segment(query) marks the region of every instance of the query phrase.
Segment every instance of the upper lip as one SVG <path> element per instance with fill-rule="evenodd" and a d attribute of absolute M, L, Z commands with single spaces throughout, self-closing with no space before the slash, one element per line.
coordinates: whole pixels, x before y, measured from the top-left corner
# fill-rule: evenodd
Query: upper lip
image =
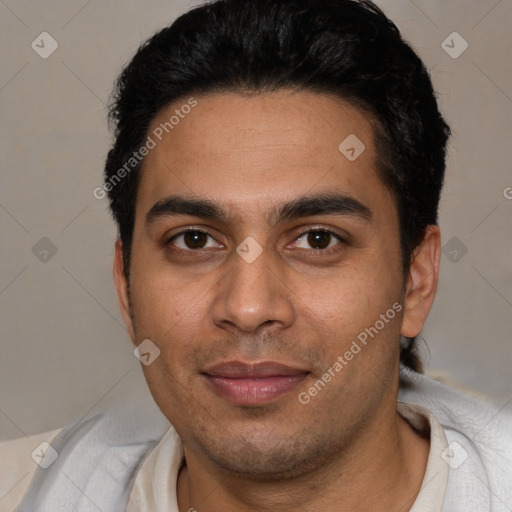
<path fill-rule="evenodd" d="M 207 369 L 204 373 L 210 376 L 229 378 L 260 378 L 282 376 L 294 376 L 308 373 L 308 371 L 303 369 L 272 361 L 263 361 L 251 363 L 247 363 L 240 361 L 233 360 L 219 363 Z"/>

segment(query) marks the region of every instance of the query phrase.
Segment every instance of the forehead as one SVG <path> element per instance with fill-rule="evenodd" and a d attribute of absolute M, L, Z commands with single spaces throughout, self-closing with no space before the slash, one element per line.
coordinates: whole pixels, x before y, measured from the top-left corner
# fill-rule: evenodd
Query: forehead
<path fill-rule="evenodd" d="M 277 201 L 290 200 L 299 195 L 334 191 L 355 196 L 364 203 L 370 194 L 389 195 L 376 174 L 375 163 L 374 133 L 371 120 L 366 113 L 335 96 L 305 92 L 281 91 L 249 96 L 233 93 L 201 95 L 177 101 L 160 111 L 151 124 L 148 134 L 156 144 L 145 158 L 138 194 L 137 213 L 145 214 L 156 202 L 170 195 L 211 198 L 236 211 L 241 205 L 252 212 L 269 208 Z"/>

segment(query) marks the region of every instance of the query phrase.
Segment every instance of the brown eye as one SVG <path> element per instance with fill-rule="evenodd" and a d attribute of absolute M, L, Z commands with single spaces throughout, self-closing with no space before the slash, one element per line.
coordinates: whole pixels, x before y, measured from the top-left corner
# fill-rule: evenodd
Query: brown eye
<path fill-rule="evenodd" d="M 320 230 L 311 230 L 300 235 L 296 240 L 297 247 L 304 249 L 324 250 L 340 244 L 344 241 L 339 235 L 327 230 Z"/>
<path fill-rule="evenodd" d="M 332 236 L 331 234 L 325 231 L 311 231 L 308 235 L 307 241 L 313 248 L 318 249 L 324 249 L 328 247 L 331 240 Z"/>
<path fill-rule="evenodd" d="M 207 236 L 205 233 L 197 231 L 191 231 L 183 235 L 185 236 L 183 238 L 185 245 L 189 248 L 194 249 L 203 248 L 207 241 Z"/>
<path fill-rule="evenodd" d="M 198 250 L 207 248 L 215 246 L 215 244 L 208 246 L 209 239 L 213 239 L 208 233 L 198 230 L 188 230 L 174 236 L 169 240 L 168 244 L 172 244 L 181 249 L 186 250 Z"/>

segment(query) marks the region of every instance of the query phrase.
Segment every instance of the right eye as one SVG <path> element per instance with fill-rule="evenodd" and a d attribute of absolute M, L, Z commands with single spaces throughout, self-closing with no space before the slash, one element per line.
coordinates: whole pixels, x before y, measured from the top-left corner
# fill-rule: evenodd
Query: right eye
<path fill-rule="evenodd" d="M 166 245 L 173 245 L 182 250 L 190 251 L 206 249 L 212 247 L 216 247 L 216 244 L 208 245 L 208 237 L 213 241 L 215 240 L 211 235 L 204 231 L 193 229 L 195 230 L 188 229 L 172 236 L 166 243 Z"/>

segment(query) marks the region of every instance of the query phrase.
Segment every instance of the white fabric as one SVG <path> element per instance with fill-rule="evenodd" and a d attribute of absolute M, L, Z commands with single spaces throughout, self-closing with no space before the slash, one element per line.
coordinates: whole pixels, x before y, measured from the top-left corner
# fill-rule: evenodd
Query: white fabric
<path fill-rule="evenodd" d="M 0 512 L 12 512 L 20 502 L 29 487 L 38 466 L 31 456 L 33 451 L 44 442 L 51 444 L 62 429 L 55 430 L 0 443 Z"/>
<path fill-rule="evenodd" d="M 170 423 L 163 415 L 154 402 L 144 401 L 137 403 L 134 399 L 134 403 L 125 403 L 114 406 L 103 412 L 75 422 L 61 431 L 51 444 L 52 448 L 58 454 L 58 458 L 47 468 L 38 468 L 27 492 L 16 509 L 17 512 L 77 512 L 118 512 L 125 509 L 129 490 L 140 466 L 145 457 L 161 439 L 170 427 Z"/>
<path fill-rule="evenodd" d="M 459 448 L 467 453 L 467 458 L 458 468 L 450 468 L 447 490 L 442 512 L 512 512 L 512 400 L 500 406 L 471 397 L 425 376 L 402 369 L 402 377 L 405 383 L 400 389 L 399 400 L 417 404 L 431 411 L 442 425 L 450 447 Z"/>
<path fill-rule="evenodd" d="M 174 429 L 170 428 L 166 434 L 144 462 L 136 477 L 130 496 L 126 512 L 152 511 L 157 512 L 163 511 L 168 512 L 179 512 L 177 501 L 177 481 L 179 470 L 183 460 L 183 444 Z"/>
<path fill-rule="evenodd" d="M 442 427 L 433 414 L 426 409 L 416 405 L 399 402 L 397 410 L 413 427 L 418 428 L 421 417 L 428 422 L 430 429 L 430 450 L 426 470 L 419 493 L 410 512 L 441 512 L 444 503 L 449 473 L 449 467 L 442 458 L 442 454 L 448 444 L 446 436 Z"/>

